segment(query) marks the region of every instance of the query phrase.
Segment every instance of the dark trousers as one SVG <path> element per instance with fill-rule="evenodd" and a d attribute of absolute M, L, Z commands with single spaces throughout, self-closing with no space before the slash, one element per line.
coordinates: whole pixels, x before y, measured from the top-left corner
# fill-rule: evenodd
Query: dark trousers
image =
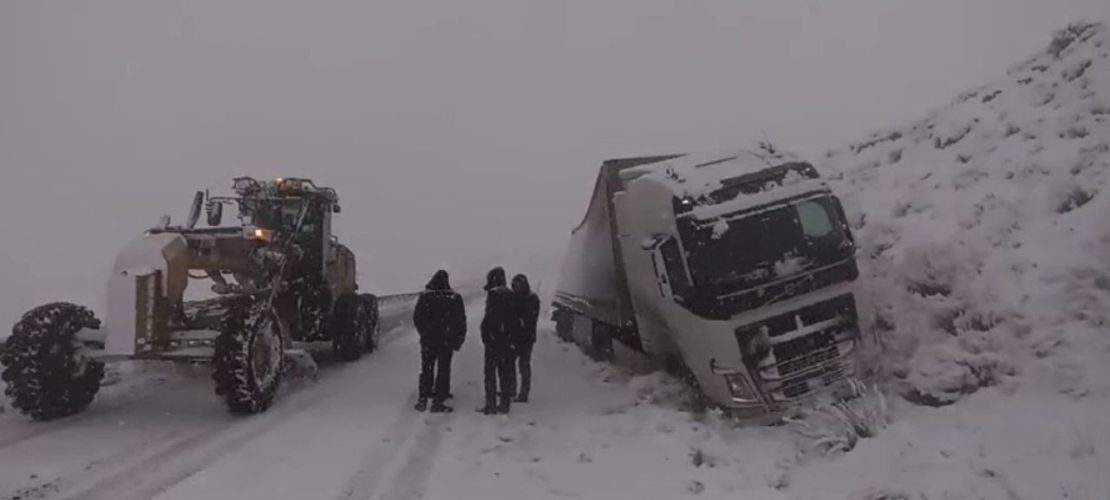
<path fill-rule="evenodd" d="M 520 381 L 519 394 L 525 398 L 530 394 L 531 376 L 531 361 L 533 344 L 523 344 L 516 347 L 516 364 L 519 371 Z"/>
<path fill-rule="evenodd" d="M 487 407 L 496 407 L 500 396 L 501 406 L 507 407 L 511 399 L 515 396 L 516 390 L 515 372 L 512 353 L 507 349 L 497 349 L 486 346 L 484 364 L 485 397 Z"/>
<path fill-rule="evenodd" d="M 420 400 L 432 399 L 437 402 L 441 402 L 445 400 L 450 390 L 450 376 L 453 351 L 448 347 L 434 347 L 421 345 L 421 371 L 419 379 L 419 396 Z"/>

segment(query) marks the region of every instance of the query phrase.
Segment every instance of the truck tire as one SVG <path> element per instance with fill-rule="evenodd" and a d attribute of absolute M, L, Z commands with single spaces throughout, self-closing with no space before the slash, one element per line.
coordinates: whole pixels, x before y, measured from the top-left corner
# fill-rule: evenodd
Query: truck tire
<path fill-rule="evenodd" d="M 248 297 L 235 300 L 230 303 L 221 321 L 221 331 L 215 345 L 213 377 L 216 383 L 216 393 L 223 397 L 230 411 L 237 414 L 252 414 L 264 411 L 272 404 L 280 384 L 284 369 L 284 327 L 273 308 L 265 306 L 265 302 Z"/>
<path fill-rule="evenodd" d="M 369 316 L 365 302 L 358 296 L 354 294 L 348 294 L 340 297 L 335 306 L 329 328 L 334 350 L 338 357 L 344 361 L 356 361 L 361 357 L 366 348 L 367 340 L 371 333 L 369 326 Z"/>
<path fill-rule="evenodd" d="M 377 348 L 381 330 L 380 317 L 380 310 L 378 298 L 372 294 L 362 294 L 360 296 L 367 310 L 368 320 L 368 333 L 365 340 L 364 349 L 366 353 L 374 352 Z"/>
<path fill-rule="evenodd" d="M 562 310 L 557 310 L 554 314 L 554 319 L 556 326 L 556 332 L 558 337 L 563 340 L 569 342 L 573 342 L 573 325 L 574 321 L 573 314 Z"/>
<path fill-rule="evenodd" d="M 85 354 L 84 347 L 73 335 L 85 328 L 98 329 L 101 323 L 89 309 L 70 303 L 58 302 L 40 306 L 26 313 L 14 327 L 0 361 L 4 368 L 1 378 L 8 384 L 5 393 L 11 400 L 13 407 L 37 421 L 45 421 L 72 415 L 83 411 L 94 399 L 104 375 L 104 363 Z"/>
<path fill-rule="evenodd" d="M 590 342 L 590 353 L 593 358 L 599 361 L 613 361 L 613 337 L 612 333 L 613 327 L 605 323 L 596 320 L 592 322 Z"/>

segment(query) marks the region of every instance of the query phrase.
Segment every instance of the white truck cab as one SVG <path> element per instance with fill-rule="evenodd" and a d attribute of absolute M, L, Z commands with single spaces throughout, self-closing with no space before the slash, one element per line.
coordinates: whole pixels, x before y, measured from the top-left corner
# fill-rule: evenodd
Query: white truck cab
<path fill-rule="evenodd" d="M 839 202 L 811 165 L 790 157 L 742 150 L 719 153 L 610 160 L 603 164 L 590 207 L 582 224 L 574 230 L 555 299 L 553 317 L 560 335 L 575 342 L 596 357 L 646 369 L 663 366 L 683 368 L 711 402 L 745 416 L 773 413 L 817 392 L 837 386 L 854 371 L 854 353 L 860 338 L 853 292 L 858 275 L 852 236 Z"/>

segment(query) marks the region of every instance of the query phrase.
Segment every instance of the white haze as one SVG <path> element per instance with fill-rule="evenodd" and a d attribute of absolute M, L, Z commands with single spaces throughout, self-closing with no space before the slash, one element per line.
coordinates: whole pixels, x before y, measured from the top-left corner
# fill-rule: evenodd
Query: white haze
<path fill-rule="evenodd" d="M 607 157 L 716 148 L 767 137 L 811 156 L 879 126 L 907 121 L 1043 46 L 1051 30 L 1081 17 L 1110 18 L 1110 3 L 1103 0 L 938 0 L 744 1 L 391 2 L 255 0 L 49 2 L 10 0 L 0 3 L 0 252 L 0 324 L 8 325 L 33 304 L 66 299 L 101 306 L 106 274 L 116 251 L 167 212 L 180 222 L 195 188 L 226 189 L 233 175 L 306 176 L 338 188 L 343 206 L 337 232 L 357 251 L 363 288 L 383 292 L 415 290 L 437 266 L 471 276 L 494 264 L 547 276 L 559 259 L 567 235 L 582 215 L 599 162 Z"/>

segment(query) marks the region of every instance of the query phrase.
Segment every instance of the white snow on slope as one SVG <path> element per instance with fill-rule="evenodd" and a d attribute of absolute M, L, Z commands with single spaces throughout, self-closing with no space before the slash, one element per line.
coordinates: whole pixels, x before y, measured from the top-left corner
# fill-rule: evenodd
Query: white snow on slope
<path fill-rule="evenodd" d="M 1011 68 L 1005 77 L 968 92 L 919 122 L 873 134 L 868 140 L 828 153 L 820 168 L 833 173 L 833 186 L 844 198 L 859 241 L 873 324 L 887 344 L 883 364 L 896 392 L 925 407 L 904 409 L 891 430 L 815 474 L 829 481 L 881 465 L 881 483 L 897 485 L 910 498 L 1104 498 L 1110 486 L 1103 471 L 1110 470 L 1110 214 L 1110 32 L 1103 26 L 1077 25 L 1057 34 L 1049 50 Z M 941 410 L 927 407 L 956 403 Z"/>
<path fill-rule="evenodd" d="M 823 167 L 836 172 L 834 186 L 844 197 L 856 230 L 874 297 L 876 325 L 897 357 L 893 373 L 926 399 L 950 402 L 983 386 L 1016 382 L 1030 375 L 1051 377 L 1061 390 L 1079 399 L 1086 394 L 1106 395 L 1110 385 L 1108 322 L 1110 311 L 1110 191 L 1110 58 L 1110 36 L 1104 28 L 1090 26 L 1057 36 L 1072 42 L 1056 54 L 1046 52 L 1012 68 L 1006 77 L 961 95 L 955 102 L 913 125 L 873 135 L 871 140 L 829 153 Z"/>

